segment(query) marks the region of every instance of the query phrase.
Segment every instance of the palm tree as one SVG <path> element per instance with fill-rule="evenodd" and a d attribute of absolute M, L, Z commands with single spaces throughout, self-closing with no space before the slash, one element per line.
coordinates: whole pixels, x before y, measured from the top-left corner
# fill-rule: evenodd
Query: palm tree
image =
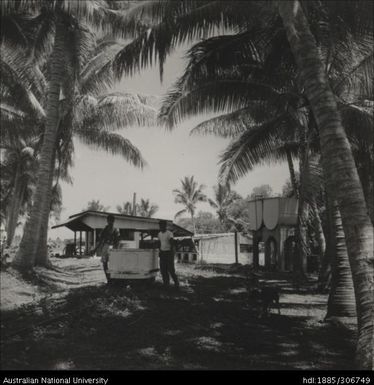
<path fill-rule="evenodd" d="M 217 186 L 214 186 L 214 192 L 215 200 L 208 199 L 210 206 L 215 209 L 222 227 L 227 226 L 227 211 L 231 204 L 236 200 L 242 198 L 236 192 L 231 190 L 230 185 L 224 185 L 219 183 Z"/>
<path fill-rule="evenodd" d="M 117 211 L 121 214 L 128 215 L 132 215 L 133 213 L 133 206 L 131 202 L 127 201 L 121 205 L 117 205 L 116 207 Z"/>
<path fill-rule="evenodd" d="M 193 176 L 186 176 L 181 181 L 182 188 L 173 190 L 173 192 L 175 195 L 175 203 L 182 204 L 185 208 L 179 211 L 175 216 L 176 218 L 185 213 L 189 213 L 192 221 L 194 233 L 196 233 L 195 218 L 196 206 L 198 202 L 205 202 L 207 199 L 206 195 L 203 193 L 204 185 L 198 185 Z"/>
<path fill-rule="evenodd" d="M 125 202 L 121 205 L 117 205 L 116 209 L 119 213 L 127 215 L 134 215 L 134 211 L 137 215 L 144 217 L 152 217 L 158 210 L 158 206 L 154 204 L 151 203 L 149 199 L 145 199 L 141 198 L 140 203 L 136 203 L 135 206 L 135 212 L 133 207 L 133 203 L 129 202 L 130 201 Z"/>
<path fill-rule="evenodd" d="M 87 207 L 82 210 L 86 211 L 88 210 L 95 211 L 108 211 L 109 207 L 110 206 L 105 206 L 99 201 L 101 200 L 92 200 L 88 202 Z"/>
<path fill-rule="evenodd" d="M 145 199 L 141 198 L 139 205 L 138 203 L 138 208 L 137 212 L 139 216 L 151 218 L 158 210 L 158 206 L 156 204 L 152 204 L 149 199 Z"/>

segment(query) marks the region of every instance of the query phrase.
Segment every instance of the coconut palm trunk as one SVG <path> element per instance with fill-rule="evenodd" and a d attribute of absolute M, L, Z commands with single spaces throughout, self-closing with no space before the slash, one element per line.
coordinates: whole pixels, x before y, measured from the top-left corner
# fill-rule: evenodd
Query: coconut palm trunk
<path fill-rule="evenodd" d="M 299 167 L 300 179 L 298 191 L 298 214 L 296 231 L 297 247 L 297 254 L 293 264 L 294 268 L 294 280 L 299 281 L 305 279 L 305 275 L 307 271 L 307 261 L 309 252 L 307 242 L 307 222 L 309 214 L 309 206 L 305 198 L 305 176 L 308 171 L 309 162 L 306 126 L 302 124 L 299 126 L 300 130 L 299 162 Z"/>
<path fill-rule="evenodd" d="M 335 197 L 339 205 L 353 279 L 356 299 L 358 323 L 358 338 L 356 354 L 357 364 L 360 369 L 374 369 L 374 257 L 373 253 L 374 233 L 352 153 L 337 107 L 336 101 L 329 84 L 317 45 L 299 1 L 278 1 L 279 12 L 286 30 L 289 43 L 299 70 L 299 79 L 311 106 L 319 131 L 323 170 L 330 190 L 335 192 Z"/>
<path fill-rule="evenodd" d="M 49 261 L 48 248 L 48 230 L 50 213 L 52 194 L 52 188 L 48 191 L 48 195 L 46 199 L 49 204 L 48 205 L 49 208 L 48 213 L 44 212 L 43 215 L 38 243 L 38 246 L 36 254 L 35 265 L 40 266 L 48 267 L 50 263 Z M 52 186 L 53 182 L 55 161 L 56 155 L 56 151 L 54 151 L 51 162 L 51 167 L 49 177 L 49 186 L 53 187 Z"/>
<path fill-rule="evenodd" d="M 52 159 L 55 149 L 59 119 L 59 104 L 60 92 L 65 73 L 64 68 L 64 51 L 66 31 L 65 26 L 61 18 L 57 15 L 55 38 L 53 49 L 50 59 L 50 70 L 47 94 L 46 124 L 40 156 L 39 170 L 37 176 L 37 186 L 34 197 L 34 202 L 31 210 L 30 217 L 25 226 L 24 233 L 17 255 L 13 263 L 15 267 L 21 270 L 30 270 L 35 264 L 43 220 L 47 214 L 49 215 L 50 205 L 48 198 L 51 188 L 50 178 Z"/>
<path fill-rule="evenodd" d="M 332 275 L 331 286 L 328 303 L 326 318 L 337 317 L 356 317 L 356 308 L 353 284 L 352 277 L 347 250 L 344 233 L 342 225 L 341 216 L 336 201 L 333 204 L 333 220 L 335 251 L 332 260 Z"/>
<path fill-rule="evenodd" d="M 13 192 L 11 196 L 11 200 L 8 211 L 7 228 L 7 246 L 11 246 L 14 236 L 17 225 L 21 207 L 22 203 L 22 198 L 26 187 L 22 180 L 22 165 L 18 164 L 15 174 L 15 180 Z"/>
<path fill-rule="evenodd" d="M 196 234 L 196 227 L 195 218 L 193 213 L 191 213 L 191 218 L 193 229 L 193 233 Z"/>
<path fill-rule="evenodd" d="M 313 197 L 310 203 L 310 204 L 313 216 L 313 227 L 315 234 L 315 238 L 318 244 L 319 266 L 320 267 L 322 263 L 322 259 L 325 254 L 326 250 L 326 242 L 325 235 L 323 230 L 322 221 L 319 212 L 317 204 L 314 198 Z"/>
<path fill-rule="evenodd" d="M 331 271 L 332 260 L 335 258 L 336 247 L 335 242 L 335 228 L 333 214 L 333 203 L 327 193 L 327 187 L 325 187 L 324 199 L 326 206 L 326 247 L 325 252 L 322 258 L 322 262 L 320 268 L 318 282 L 318 286 L 319 290 L 324 291 L 330 289 L 332 272 Z"/>

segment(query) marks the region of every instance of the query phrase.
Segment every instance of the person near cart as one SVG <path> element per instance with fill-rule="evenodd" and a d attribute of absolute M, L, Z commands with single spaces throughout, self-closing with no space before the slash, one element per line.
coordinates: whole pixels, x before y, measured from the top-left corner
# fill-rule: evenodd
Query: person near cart
<path fill-rule="evenodd" d="M 160 269 L 163 282 L 165 287 L 169 287 L 170 283 L 170 275 L 174 282 L 175 287 L 179 289 L 179 283 L 178 278 L 175 271 L 174 259 L 175 251 L 175 242 L 173 237 L 173 233 L 167 229 L 167 221 L 160 221 L 160 232 L 158 233 L 159 245 L 159 251 Z"/>
<path fill-rule="evenodd" d="M 107 220 L 107 225 L 100 234 L 96 248 L 92 252 L 92 254 L 98 253 L 101 257 L 101 260 L 103 265 L 103 269 L 106 276 L 108 283 L 110 279 L 108 272 L 108 267 L 109 253 L 110 245 L 117 249 L 120 239 L 120 235 L 118 229 L 114 228 L 114 224 L 115 218 L 113 215 L 108 215 Z"/>

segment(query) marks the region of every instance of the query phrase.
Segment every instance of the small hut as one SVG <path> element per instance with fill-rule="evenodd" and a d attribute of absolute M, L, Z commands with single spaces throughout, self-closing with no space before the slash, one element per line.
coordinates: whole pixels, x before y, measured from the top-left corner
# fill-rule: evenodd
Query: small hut
<path fill-rule="evenodd" d="M 115 221 L 114 226 L 119 230 L 122 243 L 126 242 L 126 247 L 131 248 L 142 248 L 146 247 L 146 240 L 156 236 L 159 230 L 159 223 L 161 219 L 143 217 L 96 211 L 89 210 L 69 216 L 68 220 L 64 222 L 52 227 L 53 228 L 65 227 L 74 232 L 74 242 L 66 247 L 66 254 L 71 255 L 88 255 L 90 251 L 96 246 L 101 233 L 107 224 L 107 216 L 111 214 L 115 217 Z M 173 232 L 174 236 L 192 236 L 191 232 L 175 224 L 171 221 L 167 221 L 169 229 Z"/>

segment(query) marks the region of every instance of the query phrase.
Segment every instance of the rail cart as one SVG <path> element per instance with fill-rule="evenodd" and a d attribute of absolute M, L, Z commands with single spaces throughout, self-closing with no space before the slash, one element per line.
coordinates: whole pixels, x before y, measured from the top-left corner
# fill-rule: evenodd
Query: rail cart
<path fill-rule="evenodd" d="M 153 283 L 159 269 L 157 240 L 149 239 L 151 240 L 129 241 L 121 241 L 117 249 L 111 249 L 109 253 L 108 268 L 108 273 L 111 281 L 117 280 L 130 281 L 135 281 L 146 280 Z"/>

